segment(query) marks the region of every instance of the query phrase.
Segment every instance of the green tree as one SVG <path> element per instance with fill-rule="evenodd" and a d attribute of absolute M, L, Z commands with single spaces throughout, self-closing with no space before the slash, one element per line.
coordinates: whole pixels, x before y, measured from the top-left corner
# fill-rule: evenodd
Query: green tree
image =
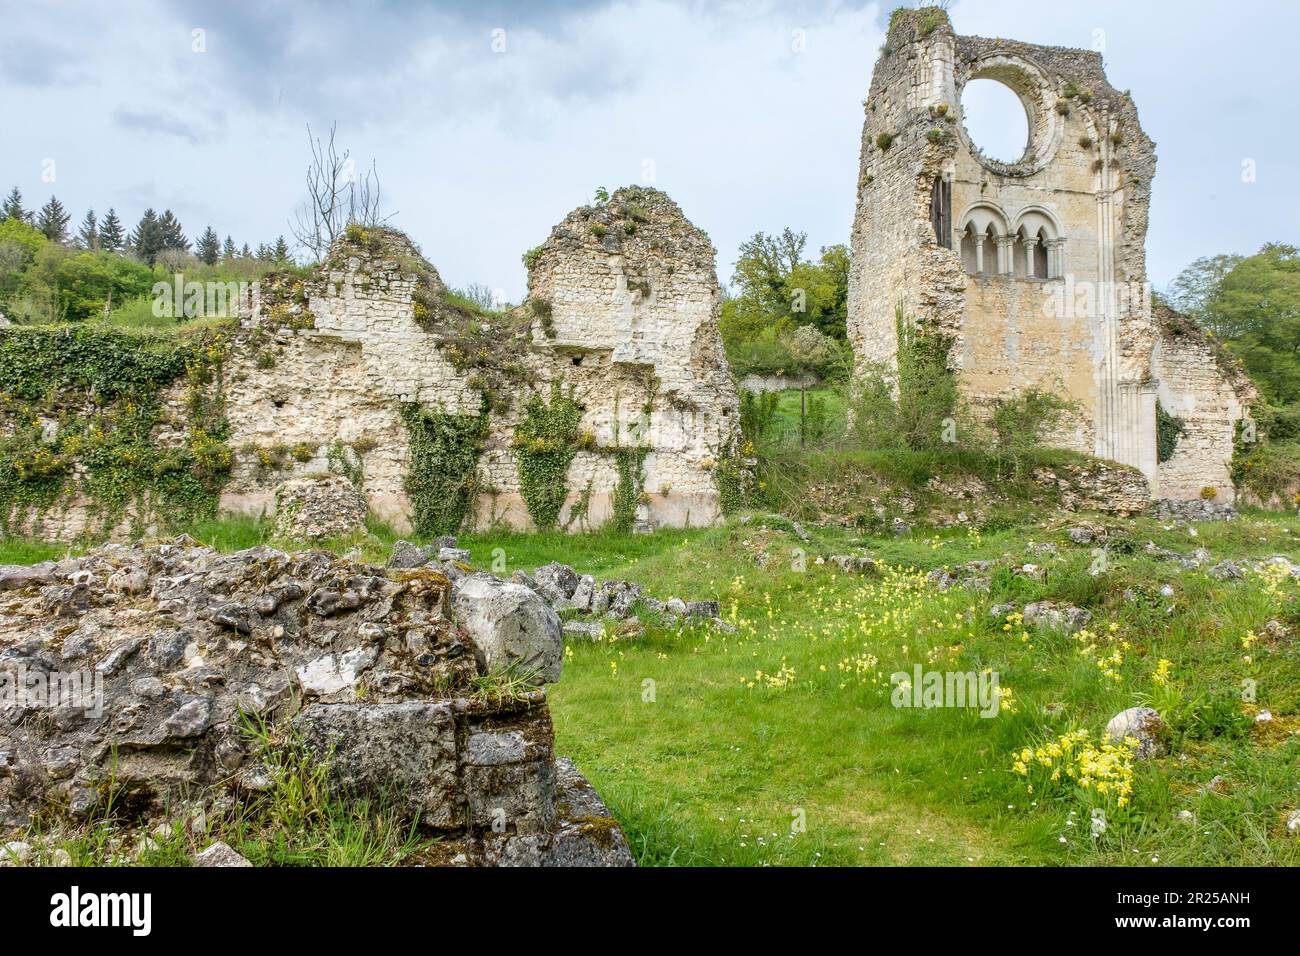
<path fill-rule="evenodd" d="M 1269 243 L 1254 255 L 1243 259 L 1224 275 L 1204 309 L 1208 327 L 1221 329 L 1230 349 L 1238 356 L 1267 399 L 1273 404 L 1282 405 L 1300 402 L 1300 249 L 1280 243 Z"/>
<path fill-rule="evenodd" d="M 275 261 L 279 263 L 284 263 L 289 261 L 290 255 L 288 246 L 285 239 L 281 234 L 277 239 L 272 250 L 272 256 Z"/>
<path fill-rule="evenodd" d="M 123 226 L 114 209 L 110 208 L 100 227 L 99 236 L 101 249 L 111 252 L 122 252 L 125 240 Z"/>
<path fill-rule="evenodd" d="M 225 240 L 222 250 L 222 258 L 228 262 L 236 258 L 237 252 L 236 248 L 231 237 L 228 235 Z"/>
<path fill-rule="evenodd" d="M 191 243 L 184 234 L 181 224 L 170 209 L 164 211 L 158 222 L 164 248 L 188 252 L 191 247 Z"/>
<path fill-rule="evenodd" d="M 92 208 L 86 214 L 79 228 L 76 241 L 79 248 L 94 250 L 100 248 L 101 242 L 97 219 Z"/>
<path fill-rule="evenodd" d="M 54 271 L 54 287 L 61 312 L 68 320 L 81 321 L 104 312 L 107 303 L 119 303 L 148 294 L 153 284 L 153 273 L 148 267 L 123 257 L 100 252 L 87 251 L 67 256 L 58 263 Z"/>
<path fill-rule="evenodd" d="M 1225 276 L 1242 261 L 1243 256 L 1232 254 L 1222 254 L 1197 259 L 1181 272 L 1166 290 L 1165 297 L 1171 306 L 1214 334 L 1226 338 L 1231 334 L 1217 324 L 1217 317 L 1206 312 Z"/>
<path fill-rule="evenodd" d="M 201 261 L 208 265 L 215 265 L 220 255 L 220 248 L 218 236 L 209 224 L 198 241 L 196 254 Z"/>
<path fill-rule="evenodd" d="M 66 211 L 61 202 L 52 195 L 50 199 L 40 210 L 36 219 L 35 225 L 50 241 L 62 243 L 67 239 L 70 216 Z"/>
<path fill-rule="evenodd" d="M 23 209 L 21 192 L 17 187 L 13 187 L 0 210 L 0 221 L 12 219 L 21 222 L 26 222 L 30 221 L 30 215 Z"/>
<path fill-rule="evenodd" d="M 8 304 L 9 297 L 17 293 L 24 281 L 24 274 L 42 247 L 50 244 L 43 235 L 20 216 L 13 216 L 0 220 L 0 303 Z"/>
<path fill-rule="evenodd" d="M 159 253 L 165 248 L 163 232 L 157 215 L 152 208 L 147 208 L 136 227 L 128 238 L 128 245 L 140 259 L 151 266 L 156 262 Z"/>
<path fill-rule="evenodd" d="M 849 254 L 844 244 L 821 248 L 817 262 L 804 258 L 807 236 L 787 228 L 775 236 L 759 232 L 741 245 L 732 280 L 739 294 L 724 298 L 720 325 L 728 358 L 738 373 L 792 371 L 797 361 L 790 351 L 787 336 L 793 329 L 808 326 L 839 342 L 846 342 L 847 298 Z"/>

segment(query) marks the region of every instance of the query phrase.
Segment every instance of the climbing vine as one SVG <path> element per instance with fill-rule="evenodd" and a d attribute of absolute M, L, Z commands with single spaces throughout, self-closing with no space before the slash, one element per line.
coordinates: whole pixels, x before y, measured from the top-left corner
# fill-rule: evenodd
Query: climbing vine
<path fill-rule="evenodd" d="M 754 445 L 746 439 L 741 447 L 741 439 L 732 439 L 719 449 L 713 469 L 713 478 L 719 493 L 720 507 L 724 515 L 733 514 L 752 505 L 756 488 L 756 480 L 754 470 Z"/>
<path fill-rule="evenodd" d="M 1157 428 L 1157 457 L 1158 463 L 1165 463 L 1173 457 L 1180 439 L 1187 429 L 1184 421 L 1168 412 L 1158 400 L 1156 404 Z"/>
<path fill-rule="evenodd" d="M 645 479 L 644 462 L 649 449 L 644 446 L 623 446 L 612 449 L 618 475 L 618 479 L 613 496 L 613 512 L 610 523 L 614 530 L 624 533 L 632 531 L 635 525 L 636 509 L 643 496 Z"/>
<path fill-rule="evenodd" d="M 515 430 L 514 451 L 520 478 L 521 492 L 530 515 L 538 529 L 553 529 L 568 494 L 567 479 L 569 468 L 578 450 L 591 444 L 590 438 L 579 431 L 583 408 L 557 383 L 553 383 L 549 402 L 536 395 L 527 402 L 522 420 Z"/>
<path fill-rule="evenodd" d="M 153 519 L 166 526 L 213 514 L 231 465 L 221 384 L 227 334 L 217 328 L 186 336 L 143 335 L 87 327 L 8 329 L 0 332 L 0 420 L 7 435 L 0 439 L 0 532 L 52 509 L 60 501 L 84 496 L 100 526 L 109 527 L 130 513 L 137 524 Z M 165 390 L 184 380 L 183 422 L 164 403 Z M 166 426 L 182 434 L 182 440 L 160 445 L 156 435 Z"/>
<path fill-rule="evenodd" d="M 487 415 L 458 415 L 427 409 L 415 404 L 406 404 L 401 408 L 410 443 L 410 469 L 404 485 L 412 506 L 414 530 L 420 535 L 433 536 L 454 533 L 461 527 L 477 493 L 477 463 L 490 421 Z"/>

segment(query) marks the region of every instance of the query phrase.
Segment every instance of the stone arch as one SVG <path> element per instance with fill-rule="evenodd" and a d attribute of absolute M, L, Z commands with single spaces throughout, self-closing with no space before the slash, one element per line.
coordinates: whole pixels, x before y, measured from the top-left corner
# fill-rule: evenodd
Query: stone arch
<path fill-rule="evenodd" d="M 972 139 L 964 121 L 959 126 L 961 135 L 972 155 L 985 167 L 1002 175 L 1023 176 L 1039 171 L 1054 158 L 1063 136 L 1064 124 L 1055 107 L 1057 96 L 1056 86 L 1043 69 L 1029 58 L 1004 51 L 994 51 L 975 60 L 955 77 L 956 99 L 959 104 L 966 85 L 973 80 L 988 79 L 999 82 L 1016 94 L 1024 107 L 1029 127 L 1029 138 L 1024 154 L 1014 162 L 1004 162 L 987 156 Z"/>
<path fill-rule="evenodd" d="M 1005 213 L 998 205 L 988 202 L 981 202 L 973 205 L 964 212 L 960 220 L 961 256 L 964 270 L 969 274 L 992 275 L 1004 272 L 1002 257 L 999 251 L 1002 241 L 1008 234 L 1008 219 Z"/>
<path fill-rule="evenodd" d="M 1061 266 L 1064 237 L 1059 219 L 1045 207 L 1034 205 L 1022 209 L 1015 218 L 1013 233 L 1017 241 L 1017 252 L 1015 256 L 1015 273 L 1029 278 L 1044 279 L 1058 278 L 1063 271 Z"/>

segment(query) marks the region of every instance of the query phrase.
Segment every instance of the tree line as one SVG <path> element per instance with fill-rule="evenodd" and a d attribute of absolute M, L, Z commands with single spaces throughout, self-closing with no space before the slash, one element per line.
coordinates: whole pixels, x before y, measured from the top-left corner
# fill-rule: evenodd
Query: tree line
<path fill-rule="evenodd" d="M 30 226 L 49 241 L 84 251 L 99 251 L 131 255 L 152 267 L 167 251 L 193 255 L 206 265 L 214 265 L 223 260 L 248 259 L 284 263 L 292 259 L 285 237 L 279 236 L 274 243 L 260 243 L 254 251 L 246 243 L 239 249 L 229 234 L 223 242 L 210 224 L 192 244 L 175 214 L 169 208 L 159 214 L 152 208 L 146 209 L 135 227 L 128 232 L 113 207 L 101 220 L 93 209 L 87 211 L 75 231 L 70 228 L 71 216 L 62 202 L 54 195 L 36 211 L 26 210 L 21 190 L 14 186 L 0 207 L 0 223 L 10 220 Z"/>

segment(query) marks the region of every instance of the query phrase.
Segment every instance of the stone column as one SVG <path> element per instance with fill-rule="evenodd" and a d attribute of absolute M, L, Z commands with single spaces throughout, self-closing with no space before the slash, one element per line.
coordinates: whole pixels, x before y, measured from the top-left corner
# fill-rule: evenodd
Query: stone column
<path fill-rule="evenodd" d="M 1014 270 L 1014 250 L 1015 236 L 1000 236 L 996 239 L 998 252 L 998 273 L 1004 275 L 1011 275 Z"/>
<path fill-rule="evenodd" d="M 1048 255 L 1048 279 L 1062 278 L 1064 272 L 1063 263 L 1063 248 L 1065 243 L 1064 239 L 1058 238 L 1047 241 Z"/>

